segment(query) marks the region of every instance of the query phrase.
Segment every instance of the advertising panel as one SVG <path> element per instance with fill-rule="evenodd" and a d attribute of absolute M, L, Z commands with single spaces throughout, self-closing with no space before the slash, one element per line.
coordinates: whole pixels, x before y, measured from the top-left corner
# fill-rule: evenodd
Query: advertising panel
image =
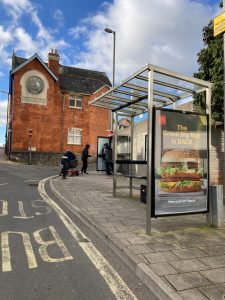
<path fill-rule="evenodd" d="M 154 116 L 153 151 L 153 160 L 154 164 L 153 173 L 153 213 L 153 217 L 160 216 L 193 213 L 200 213 L 208 211 L 208 120 L 206 115 L 201 115 L 192 113 L 163 109 L 154 109 Z"/>
<path fill-rule="evenodd" d="M 219 15 L 214 18 L 213 26 L 214 32 L 214 37 L 225 31 L 225 12 L 223 12 L 223 13 Z"/>

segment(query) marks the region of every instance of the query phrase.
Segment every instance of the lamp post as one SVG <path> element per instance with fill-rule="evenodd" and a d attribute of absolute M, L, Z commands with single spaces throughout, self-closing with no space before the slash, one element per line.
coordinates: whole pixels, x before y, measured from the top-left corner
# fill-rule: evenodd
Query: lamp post
<path fill-rule="evenodd" d="M 116 32 L 113 30 L 109 28 L 105 28 L 104 31 L 111 34 L 112 32 L 113 36 L 113 70 L 112 83 L 113 88 L 115 84 L 115 54 L 116 38 Z M 110 113 L 110 129 L 112 132 L 113 128 L 113 120 L 111 112 Z"/>
<path fill-rule="evenodd" d="M 6 130 L 5 139 L 6 137 L 5 151 L 7 154 L 10 160 L 10 140 L 11 136 L 9 139 L 9 134 L 11 131 L 12 130 L 8 128 L 9 126 L 9 95 L 11 94 L 3 90 L 0 90 L 1 93 L 7 94 L 7 113 L 6 126 Z"/>
<path fill-rule="evenodd" d="M 116 161 L 115 163 L 117 155 L 116 154 L 116 136 L 115 134 L 113 138 L 113 194 L 115 197 L 116 193 Z M 112 82 L 113 88 L 115 85 L 115 56 L 116 38 L 116 32 L 113 30 L 109 28 L 105 28 L 104 31 L 108 33 L 113 34 L 113 71 Z M 110 130 L 113 131 L 114 134 L 117 129 L 117 117 L 115 112 L 113 112 L 113 116 L 111 112 L 108 113 L 110 114 L 109 116 Z M 112 94 L 113 96 L 113 93 Z"/>
<path fill-rule="evenodd" d="M 104 31 L 108 33 L 113 33 L 113 73 L 112 84 L 114 88 L 115 82 L 115 54 L 116 38 L 116 32 L 113 30 L 109 28 L 105 28 Z"/>

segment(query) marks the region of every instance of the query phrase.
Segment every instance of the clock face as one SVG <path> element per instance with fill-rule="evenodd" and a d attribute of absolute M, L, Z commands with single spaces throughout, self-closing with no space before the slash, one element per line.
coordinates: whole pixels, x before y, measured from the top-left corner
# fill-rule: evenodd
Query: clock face
<path fill-rule="evenodd" d="M 40 77 L 36 76 L 30 76 L 26 81 L 26 88 L 29 93 L 36 95 L 42 92 L 44 88 L 44 82 Z"/>

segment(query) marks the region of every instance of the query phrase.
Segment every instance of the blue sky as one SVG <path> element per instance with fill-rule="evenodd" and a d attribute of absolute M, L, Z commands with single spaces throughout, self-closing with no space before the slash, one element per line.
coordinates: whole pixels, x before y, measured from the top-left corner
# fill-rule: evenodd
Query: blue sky
<path fill-rule="evenodd" d="M 109 0 L 68 0 L 64 1 L 58 0 L 0 0 L 0 90 L 8 93 L 8 81 L 11 64 L 11 58 L 12 50 L 15 50 L 16 55 L 28 58 L 37 52 L 43 60 L 47 62 L 47 55 L 51 48 L 58 49 L 61 64 L 97 70 L 106 72 L 111 80 L 112 73 L 112 35 L 105 33 L 103 28 L 110 27 L 116 31 L 116 83 L 124 79 L 148 63 L 157 65 L 190 75 L 197 71 L 197 53 L 202 47 L 202 28 L 220 12 L 219 5 L 219 0 Z M 0 92 L 0 144 L 4 144 L 7 101 L 7 94 Z"/>

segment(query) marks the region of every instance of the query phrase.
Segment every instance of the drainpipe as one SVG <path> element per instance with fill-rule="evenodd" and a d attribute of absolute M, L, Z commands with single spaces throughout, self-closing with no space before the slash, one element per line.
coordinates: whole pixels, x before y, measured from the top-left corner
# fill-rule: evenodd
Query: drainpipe
<path fill-rule="evenodd" d="M 65 106 L 65 95 L 63 91 L 62 93 L 62 97 L 63 95 L 62 100 L 62 124 L 61 124 L 62 126 L 61 129 L 62 127 L 61 132 L 61 152 L 64 153 L 64 122 Z"/>

